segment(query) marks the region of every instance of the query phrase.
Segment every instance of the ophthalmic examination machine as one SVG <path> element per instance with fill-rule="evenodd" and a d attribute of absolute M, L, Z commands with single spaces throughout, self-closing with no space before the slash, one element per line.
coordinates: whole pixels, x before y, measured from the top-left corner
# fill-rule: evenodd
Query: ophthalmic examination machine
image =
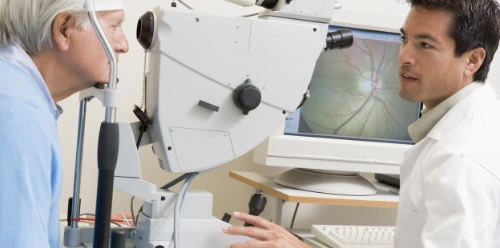
<path fill-rule="evenodd" d="M 96 225 L 92 232 L 73 224 L 65 228 L 64 247 L 112 247 L 172 247 L 179 248 L 208 247 L 226 247 L 230 244 L 248 238 L 226 235 L 220 230 L 229 224 L 212 216 L 212 194 L 199 191 L 187 191 L 190 182 L 197 173 L 209 170 L 231 161 L 248 152 L 267 138 L 284 120 L 288 113 L 294 112 L 308 96 L 308 86 L 319 55 L 326 50 L 348 47 L 352 44 L 352 34 L 347 30 L 328 33 L 329 22 L 334 15 L 336 0 L 257 0 L 255 6 L 246 7 L 224 0 L 231 7 L 215 11 L 196 9 L 199 3 L 208 1 L 183 1 L 169 2 L 146 13 L 139 19 L 136 32 L 138 41 L 147 52 L 148 58 L 145 75 L 145 109 L 137 112 L 142 122 L 130 123 L 115 121 L 113 116 L 117 103 L 118 93 L 112 84 L 116 77 L 114 56 L 95 20 L 91 19 L 111 62 L 110 85 L 103 89 L 93 88 L 80 93 L 81 104 L 94 97 L 100 99 L 107 108 L 107 117 L 101 128 L 99 140 L 99 177 L 96 210 Z M 119 229 L 115 236 L 109 227 L 111 198 L 113 188 L 144 200 L 143 210 L 139 213 L 136 227 Z M 179 173 L 184 183 L 179 191 L 161 188 L 141 178 L 138 147 L 151 144 L 162 168 L 171 173 Z M 89 13 L 95 14 L 90 0 L 86 0 Z M 78 213 L 77 201 L 73 201 L 73 214 Z M 77 189 L 72 199 L 79 199 Z"/>

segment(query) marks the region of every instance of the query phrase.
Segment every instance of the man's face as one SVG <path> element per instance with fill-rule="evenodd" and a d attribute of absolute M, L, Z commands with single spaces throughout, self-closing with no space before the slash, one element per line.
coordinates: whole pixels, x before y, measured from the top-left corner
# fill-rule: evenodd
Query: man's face
<path fill-rule="evenodd" d="M 79 85 L 80 90 L 93 86 L 97 82 L 109 82 L 110 67 L 108 58 L 93 28 L 92 27 L 87 29 L 77 28 L 73 34 L 74 38 L 72 41 L 74 49 L 69 54 L 73 69 L 77 74 L 79 78 L 83 79 L 83 85 Z M 114 51 L 117 59 L 119 54 L 127 52 L 129 48 L 127 40 L 122 29 L 122 23 L 124 19 L 124 10 L 116 10 L 114 11 L 106 11 L 98 13 L 98 19 L 101 27 L 105 34 L 107 39 Z"/>
<path fill-rule="evenodd" d="M 453 18 L 452 14 L 448 12 L 437 10 L 428 10 L 418 6 L 411 9 L 403 26 L 401 29 L 402 41 L 399 59 L 400 75 L 400 84 L 399 95 L 404 99 L 415 102 L 423 102 L 427 108 L 431 109 L 464 87 L 469 83 L 464 77 L 464 69 L 467 62 L 466 56 L 456 57 L 454 52 L 455 48 L 455 42 L 448 34 L 448 30 Z"/>

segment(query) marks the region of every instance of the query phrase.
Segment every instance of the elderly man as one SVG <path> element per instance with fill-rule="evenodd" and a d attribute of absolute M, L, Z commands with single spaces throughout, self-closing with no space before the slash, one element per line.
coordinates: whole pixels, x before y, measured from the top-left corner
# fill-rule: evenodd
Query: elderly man
<path fill-rule="evenodd" d="M 0 199 L 0 247 L 61 247 L 58 206 L 62 184 L 62 162 L 56 122 L 62 111 L 57 102 L 83 89 L 94 86 L 98 82 L 108 82 L 110 68 L 107 56 L 96 34 L 92 28 L 87 13 L 84 8 L 84 0 L 0 0 L 0 121 Z M 124 19 L 123 3 L 118 0 L 95 0 L 95 6 L 100 24 L 107 38 L 117 55 L 128 51 L 128 44 L 120 26 Z"/>

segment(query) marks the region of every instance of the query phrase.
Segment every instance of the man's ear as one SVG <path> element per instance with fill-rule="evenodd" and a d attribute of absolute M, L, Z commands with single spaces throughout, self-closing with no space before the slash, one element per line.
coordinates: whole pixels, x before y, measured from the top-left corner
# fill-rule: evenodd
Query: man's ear
<path fill-rule="evenodd" d="M 486 55 L 486 50 L 482 47 L 478 47 L 468 52 L 468 60 L 465 69 L 465 76 L 472 77 L 473 77 L 474 73 L 480 68 L 484 60 Z"/>
<path fill-rule="evenodd" d="M 55 46 L 59 50 L 66 51 L 69 47 L 70 32 L 69 31 L 73 28 L 75 28 L 76 24 L 74 13 L 71 11 L 65 11 L 58 14 L 55 18 L 52 25 L 52 36 Z"/>

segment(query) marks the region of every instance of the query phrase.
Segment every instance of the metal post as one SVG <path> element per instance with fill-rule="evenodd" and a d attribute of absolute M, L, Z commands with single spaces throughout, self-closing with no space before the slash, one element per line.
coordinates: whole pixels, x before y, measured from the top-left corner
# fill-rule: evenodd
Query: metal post
<path fill-rule="evenodd" d="M 80 101 L 79 123 L 78 128 L 77 146 L 76 153 L 75 165 L 74 180 L 73 199 L 72 203 L 71 220 L 71 228 L 75 229 L 78 228 L 78 221 L 76 221 L 79 217 L 80 213 L 79 202 L 80 196 L 81 180 L 82 164 L 82 160 L 84 137 L 85 126 L 86 112 L 86 106 L 89 99 L 85 98 Z"/>
<path fill-rule="evenodd" d="M 109 246 L 111 214 L 113 191 L 114 172 L 116 167 L 119 140 L 118 129 L 118 125 L 116 122 L 116 108 L 112 107 L 106 106 L 106 113 L 104 122 L 102 123 L 99 135 L 98 154 L 98 166 L 99 170 L 97 196 L 96 201 L 96 211 L 93 248 L 103 248 Z M 109 60 L 110 70 L 108 89 L 114 91 L 117 85 L 117 65 L 114 50 L 105 37 L 104 33 L 99 24 L 95 11 L 93 0 L 85 0 L 86 7 L 89 12 L 89 16 L 93 27 L 101 43 L 105 50 Z"/>

